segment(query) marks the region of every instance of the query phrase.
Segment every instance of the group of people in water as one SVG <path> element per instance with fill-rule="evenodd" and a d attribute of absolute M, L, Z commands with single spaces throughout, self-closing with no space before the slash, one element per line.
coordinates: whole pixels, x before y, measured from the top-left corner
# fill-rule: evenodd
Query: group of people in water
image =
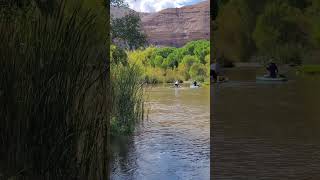
<path fill-rule="evenodd" d="M 220 65 L 220 64 L 216 62 L 217 63 L 212 63 L 210 67 L 210 76 L 212 76 L 214 82 L 218 82 L 225 81 L 228 79 L 224 76 L 224 72 L 223 69 Z M 266 69 L 268 72 L 267 78 L 277 78 L 279 73 L 278 67 L 277 66 L 273 59 L 272 58 L 269 62 L 269 63 L 266 68 Z M 177 88 L 180 87 L 179 80 L 175 81 L 174 86 L 175 87 Z M 198 82 L 196 81 L 192 82 L 193 86 L 199 86 Z"/>
<path fill-rule="evenodd" d="M 224 76 L 224 72 L 223 69 L 220 65 L 220 64 L 216 62 L 216 63 L 211 64 L 210 69 L 210 74 L 212 77 L 214 82 L 222 81 L 226 81 L 228 79 Z M 269 62 L 269 63 L 266 68 L 266 69 L 268 72 L 268 78 L 277 78 L 279 74 L 279 72 L 278 68 L 273 59 L 272 58 Z"/>
<path fill-rule="evenodd" d="M 176 88 L 182 87 L 179 85 L 179 81 L 177 81 L 179 80 L 175 81 L 174 86 Z M 200 86 L 198 82 L 197 81 L 193 81 L 193 83 L 192 83 L 194 87 L 198 86 L 199 87 Z"/>

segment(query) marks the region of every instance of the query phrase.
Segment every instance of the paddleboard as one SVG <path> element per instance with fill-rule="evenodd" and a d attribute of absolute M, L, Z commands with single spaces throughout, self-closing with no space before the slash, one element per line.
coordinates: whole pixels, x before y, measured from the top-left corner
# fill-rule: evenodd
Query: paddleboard
<path fill-rule="evenodd" d="M 287 78 L 283 77 L 280 77 L 274 78 L 263 76 L 259 76 L 261 77 L 256 77 L 256 80 L 259 81 L 269 81 L 273 82 L 282 81 L 287 81 Z"/>

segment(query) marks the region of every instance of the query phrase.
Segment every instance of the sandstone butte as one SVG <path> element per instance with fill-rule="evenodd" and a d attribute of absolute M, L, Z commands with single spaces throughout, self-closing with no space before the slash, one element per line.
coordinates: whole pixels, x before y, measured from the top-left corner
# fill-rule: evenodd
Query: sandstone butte
<path fill-rule="evenodd" d="M 139 13 L 141 18 L 142 26 L 142 30 L 146 33 L 148 42 L 153 45 L 160 46 L 171 46 L 180 47 L 190 41 L 195 40 L 199 40 L 204 39 L 209 40 L 210 36 L 210 1 L 206 0 L 197 4 L 183 7 L 179 8 L 171 8 L 165 9 L 161 11 L 153 13 Z M 130 9 L 122 9 L 111 7 L 111 14 L 115 17 L 121 17 L 130 12 L 135 12 Z"/>

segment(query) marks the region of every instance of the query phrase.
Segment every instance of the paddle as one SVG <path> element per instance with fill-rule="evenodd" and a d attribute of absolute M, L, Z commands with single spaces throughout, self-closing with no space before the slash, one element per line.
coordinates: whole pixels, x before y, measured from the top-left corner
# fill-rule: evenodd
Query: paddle
<path fill-rule="evenodd" d="M 287 74 L 291 69 L 290 68 L 286 68 L 288 69 L 280 74 L 281 73 L 277 73 L 280 75 L 278 76 L 282 78 L 286 78 L 288 77 L 284 74 Z"/>
<path fill-rule="evenodd" d="M 279 74 L 279 77 L 284 78 L 286 78 L 286 76 L 282 74 Z"/>

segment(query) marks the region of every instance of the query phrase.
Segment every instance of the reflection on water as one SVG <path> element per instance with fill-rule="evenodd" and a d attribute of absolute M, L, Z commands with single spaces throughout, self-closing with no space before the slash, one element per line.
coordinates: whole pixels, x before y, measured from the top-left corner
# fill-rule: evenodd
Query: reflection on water
<path fill-rule="evenodd" d="M 209 123 L 210 111 L 210 92 L 209 88 L 190 89 L 186 87 L 177 89 L 166 87 L 154 87 L 148 93 L 148 101 L 149 111 L 148 120 L 143 123 L 143 125 L 131 139 L 117 139 L 112 142 L 114 150 L 113 158 L 112 173 L 111 179 L 132 180 L 189 180 L 187 179 L 205 180 L 209 179 L 210 160 L 209 135 L 210 121 Z"/>
<path fill-rule="evenodd" d="M 320 179 L 320 113 L 319 109 L 320 95 L 320 78 L 296 77 L 293 73 L 289 74 L 289 81 L 281 83 L 259 83 L 255 82 L 255 76 L 262 73 L 253 69 L 234 69 L 227 71 L 228 76 L 233 80 L 228 83 L 211 86 L 212 110 L 211 119 L 213 122 L 213 142 L 212 144 L 213 150 L 211 158 L 213 163 L 212 170 L 212 179 L 306 179 Z"/>

